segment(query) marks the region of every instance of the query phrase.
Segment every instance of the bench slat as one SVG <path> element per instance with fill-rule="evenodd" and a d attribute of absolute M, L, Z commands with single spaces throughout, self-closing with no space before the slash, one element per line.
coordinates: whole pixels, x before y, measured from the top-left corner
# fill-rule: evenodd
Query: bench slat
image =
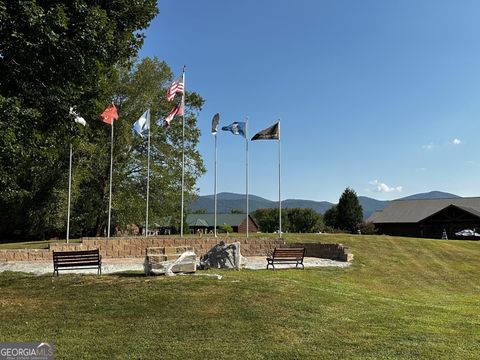
<path fill-rule="evenodd" d="M 97 266 L 99 265 L 98 262 L 77 262 L 75 263 L 64 263 L 56 264 L 56 267 L 71 267 L 88 266 Z"/>
<path fill-rule="evenodd" d="M 292 258 L 300 257 L 300 258 L 304 257 L 303 254 L 287 254 L 281 253 L 283 254 L 275 254 L 271 257 L 274 258 Z"/>
<path fill-rule="evenodd" d="M 65 256 L 84 255 L 93 254 L 97 254 L 100 252 L 97 250 L 85 250 L 81 251 L 73 251 L 59 252 L 55 251 L 53 252 L 55 256 Z"/>
<path fill-rule="evenodd" d="M 98 265 L 101 263 L 97 260 L 92 260 L 88 261 L 80 261 L 62 262 L 58 262 L 53 265 L 58 266 L 60 265 L 63 266 L 69 266 L 72 264 L 89 264 L 93 263 Z"/>
<path fill-rule="evenodd" d="M 80 256 L 76 256 L 74 257 L 69 257 L 55 258 L 56 263 L 57 262 L 59 262 L 66 261 L 64 262 L 73 261 L 77 261 L 82 260 L 80 261 L 97 260 L 101 258 L 98 256 L 86 256 L 78 257 Z"/>

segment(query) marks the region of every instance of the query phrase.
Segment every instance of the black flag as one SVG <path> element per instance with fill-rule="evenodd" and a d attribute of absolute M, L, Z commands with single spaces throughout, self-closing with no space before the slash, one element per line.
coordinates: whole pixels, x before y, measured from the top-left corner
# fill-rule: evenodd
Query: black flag
<path fill-rule="evenodd" d="M 219 113 L 216 113 L 213 118 L 212 121 L 212 127 L 211 131 L 212 135 L 216 135 L 217 131 L 217 127 L 219 123 L 220 116 Z"/>
<path fill-rule="evenodd" d="M 278 140 L 280 137 L 279 122 L 276 123 L 270 127 L 263 130 L 254 135 L 251 140 L 253 141 L 256 140 Z"/>

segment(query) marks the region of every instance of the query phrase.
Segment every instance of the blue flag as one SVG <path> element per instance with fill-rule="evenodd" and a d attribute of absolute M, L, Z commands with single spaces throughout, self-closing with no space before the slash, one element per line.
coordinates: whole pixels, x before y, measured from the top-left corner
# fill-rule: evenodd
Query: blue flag
<path fill-rule="evenodd" d="M 240 135 L 246 138 L 246 122 L 233 122 L 233 123 L 227 126 L 222 127 L 222 130 L 225 131 L 229 131 L 231 132 L 235 135 Z"/>
<path fill-rule="evenodd" d="M 142 137 L 143 137 L 143 133 L 145 130 L 149 130 L 150 126 L 150 111 L 148 108 L 148 110 L 144 112 L 140 118 L 135 122 L 133 126 L 133 130 Z"/>

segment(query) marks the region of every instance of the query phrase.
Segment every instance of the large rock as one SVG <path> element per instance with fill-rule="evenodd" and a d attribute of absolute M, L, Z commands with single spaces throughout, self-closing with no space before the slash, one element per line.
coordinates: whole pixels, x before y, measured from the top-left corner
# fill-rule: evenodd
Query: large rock
<path fill-rule="evenodd" d="M 144 271 L 146 275 L 159 275 L 163 274 L 168 275 L 172 275 L 175 273 L 192 273 L 196 271 L 196 263 L 197 259 L 192 247 L 152 247 L 147 249 L 147 252 L 144 263 Z"/>
<path fill-rule="evenodd" d="M 245 265 L 245 258 L 241 255 L 240 250 L 240 242 L 230 243 L 232 244 L 226 244 L 222 241 L 216 245 L 200 258 L 200 269 L 216 268 L 235 269 L 239 269 Z"/>

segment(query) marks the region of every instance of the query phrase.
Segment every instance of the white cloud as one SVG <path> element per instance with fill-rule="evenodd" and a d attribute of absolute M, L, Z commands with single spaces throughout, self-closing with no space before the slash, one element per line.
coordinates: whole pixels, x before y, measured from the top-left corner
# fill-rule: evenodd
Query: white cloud
<path fill-rule="evenodd" d="M 391 187 L 384 183 L 377 180 L 374 180 L 369 182 L 370 185 L 374 185 L 375 187 L 375 191 L 383 193 L 400 192 L 404 189 L 403 188 L 402 186 L 397 186 Z"/>
<path fill-rule="evenodd" d="M 422 149 L 429 150 L 433 149 L 436 146 L 432 143 L 428 143 L 430 144 L 422 145 Z"/>
<path fill-rule="evenodd" d="M 454 140 L 453 138 L 452 144 L 457 145 L 461 144 L 461 140 L 457 138 L 455 138 Z"/>

